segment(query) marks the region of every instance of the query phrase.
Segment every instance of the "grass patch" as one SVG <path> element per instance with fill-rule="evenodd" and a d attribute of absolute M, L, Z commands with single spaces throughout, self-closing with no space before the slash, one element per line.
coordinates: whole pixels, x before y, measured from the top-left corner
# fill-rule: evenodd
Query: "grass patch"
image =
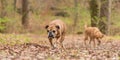
<path fill-rule="evenodd" d="M 30 38 L 23 34 L 18 34 L 20 35 L 16 34 L 0 34 L 0 44 L 4 45 L 5 44 L 13 45 L 18 44 L 28 43 L 32 40 Z"/>
<path fill-rule="evenodd" d="M 118 35 L 114 35 L 116 36 L 107 36 L 103 39 L 108 40 L 120 40 L 120 36 Z"/>

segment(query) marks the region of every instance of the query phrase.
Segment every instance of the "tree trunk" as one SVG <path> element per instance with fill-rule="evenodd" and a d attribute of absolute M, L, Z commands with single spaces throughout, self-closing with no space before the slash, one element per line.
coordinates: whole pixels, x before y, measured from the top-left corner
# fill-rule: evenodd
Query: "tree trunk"
<path fill-rule="evenodd" d="M 101 6 L 100 11 L 100 15 L 99 28 L 104 34 L 107 34 L 108 26 L 107 27 L 108 20 L 109 16 L 108 18 L 109 15 L 108 10 L 109 12 L 108 8 L 108 4 L 109 4 L 108 0 L 101 0 Z"/>
<path fill-rule="evenodd" d="M 7 4 L 6 1 L 7 0 L 0 0 L 1 4 L 1 9 L 0 18 L 4 18 L 6 16 L 6 12 L 5 8 Z"/>
<path fill-rule="evenodd" d="M 22 24 L 24 28 L 28 28 L 29 22 L 29 7 L 28 4 L 29 6 L 29 1 L 27 0 L 22 0 Z"/>
<path fill-rule="evenodd" d="M 110 32 L 111 28 L 110 30 L 111 24 L 111 12 L 112 0 L 108 0 L 108 17 L 107 18 L 108 22 L 107 27 L 108 25 L 107 33 L 108 31 L 108 35 L 110 35 Z"/>
<path fill-rule="evenodd" d="M 74 28 L 77 24 L 78 16 L 78 4 L 77 0 L 74 0 L 75 6 L 75 13 L 74 24 Z"/>
<path fill-rule="evenodd" d="M 74 11 L 75 15 L 74 16 L 74 20 L 73 27 L 74 27 L 73 31 L 77 29 L 76 28 L 78 20 L 78 0 L 74 0 L 74 4 L 75 10 Z"/>
<path fill-rule="evenodd" d="M 14 5 L 13 3 L 14 9 L 15 12 L 16 10 L 16 4 L 17 0 L 14 0 Z"/>
<path fill-rule="evenodd" d="M 90 3 L 90 7 L 91 21 L 91 26 L 97 26 L 100 30 L 101 31 L 105 34 L 109 34 L 110 30 L 110 23 L 111 9 L 111 0 L 91 0 Z"/>
<path fill-rule="evenodd" d="M 98 10 L 99 6 L 97 2 L 97 0 L 91 0 L 89 4 L 90 4 L 90 8 L 91 20 L 91 26 L 98 26 L 99 16 L 99 8 Z"/>

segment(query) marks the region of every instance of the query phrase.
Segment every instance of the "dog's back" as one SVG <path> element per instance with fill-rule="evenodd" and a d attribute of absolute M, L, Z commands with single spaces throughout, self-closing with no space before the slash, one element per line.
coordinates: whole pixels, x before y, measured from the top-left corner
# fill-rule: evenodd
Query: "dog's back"
<path fill-rule="evenodd" d="M 97 27 L 91 27 L 85 26 L 85 34 L 89 36 L 89 37 L 98 38 L 102 38 L 103 36 L 103 35 Z"/>

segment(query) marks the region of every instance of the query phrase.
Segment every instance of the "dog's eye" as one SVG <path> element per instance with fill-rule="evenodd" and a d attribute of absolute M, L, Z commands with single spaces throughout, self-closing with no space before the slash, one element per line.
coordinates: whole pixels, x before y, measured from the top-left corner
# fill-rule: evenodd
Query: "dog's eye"
<path fill-rule="evenodd" d="M 53 33 L 55 33 L 55 30 L 53 30 Z"/>
<path fill-rule="evenodd" d="M 46 31 L 49 32 L 49 30 Z"/>

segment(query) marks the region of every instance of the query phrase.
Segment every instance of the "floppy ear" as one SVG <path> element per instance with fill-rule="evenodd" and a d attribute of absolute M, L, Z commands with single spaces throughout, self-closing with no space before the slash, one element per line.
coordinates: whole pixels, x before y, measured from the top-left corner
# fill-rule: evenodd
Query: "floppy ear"
<path fill-rule="evenodd" d="M 60 28 L 57 24 L 56 27 L 57 29 L 61 29 Z"/>
<path fill-rule="evenodd" d="M 50 26 L 48 25 L 46 25 L 45 28 L 46 29 Z"/>

